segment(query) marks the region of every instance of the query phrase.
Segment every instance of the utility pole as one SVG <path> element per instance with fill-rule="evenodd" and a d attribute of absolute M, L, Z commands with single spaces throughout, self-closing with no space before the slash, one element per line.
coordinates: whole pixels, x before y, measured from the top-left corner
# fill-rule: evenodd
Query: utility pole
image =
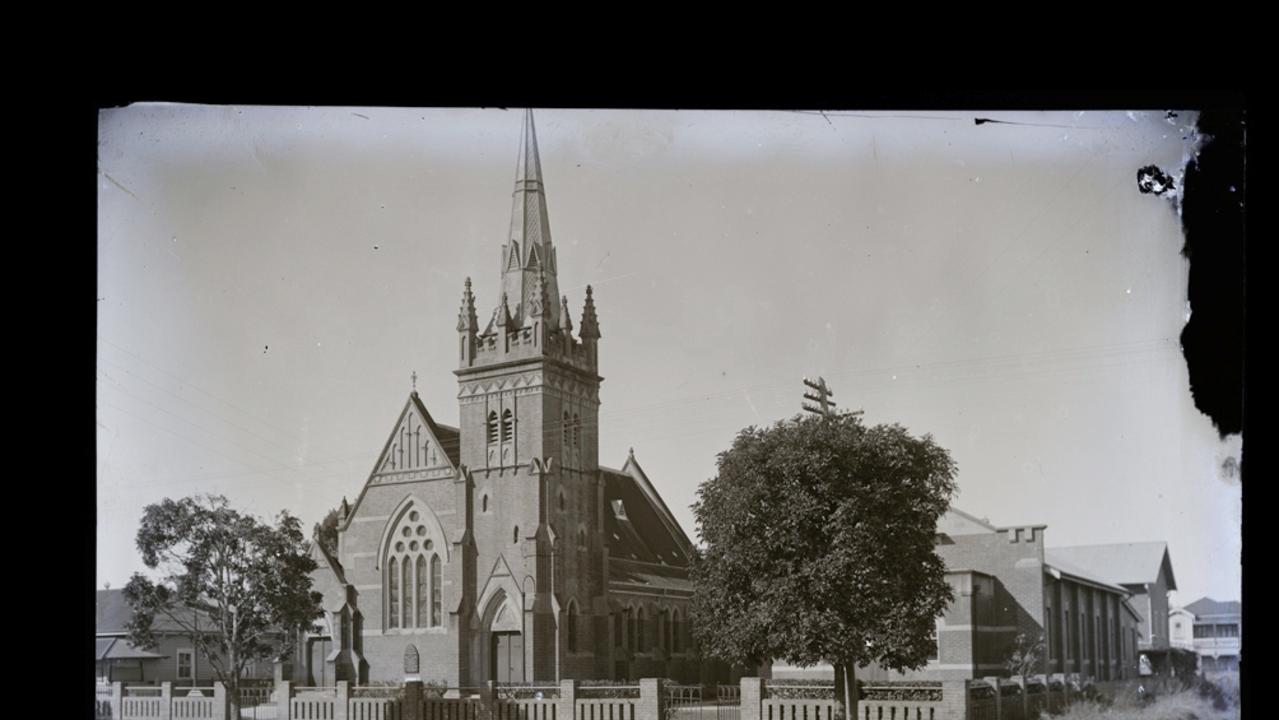
<path fill-rule="evenodd" d="M 804 399 L 816 402 L 817 406 L 807 403 L 802 404 L 803 410 L 828 417 L 832 417 L 836 415 L 835 403 L 832 398 L 834 394 L 826 384 L 823 378 L 819 377 L 816 382 L 804 377 L 802 382 L 814 391 L 804 393 Z"/>

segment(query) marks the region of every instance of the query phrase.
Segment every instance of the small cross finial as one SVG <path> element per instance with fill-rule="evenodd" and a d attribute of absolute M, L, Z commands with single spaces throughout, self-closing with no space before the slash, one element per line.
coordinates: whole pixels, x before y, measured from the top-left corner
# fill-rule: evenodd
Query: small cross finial
<path fill-rule="evenodd" d="M 412 391 L 416 394 L 416 383 L 417 375 L 415 369 L 411 374 Z"/>

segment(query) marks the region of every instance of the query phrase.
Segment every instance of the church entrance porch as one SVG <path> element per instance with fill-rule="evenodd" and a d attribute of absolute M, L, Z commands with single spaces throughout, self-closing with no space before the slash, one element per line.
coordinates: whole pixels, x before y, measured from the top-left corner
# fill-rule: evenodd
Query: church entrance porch
<path fill-rule="evenodd" d="M 516 683 L 525 681 L 524 664 L 524 647 L 522 634 L 518 632 L 492 632 L 491 637 L 490 670 L 490 677 L 500 684 Z"/>

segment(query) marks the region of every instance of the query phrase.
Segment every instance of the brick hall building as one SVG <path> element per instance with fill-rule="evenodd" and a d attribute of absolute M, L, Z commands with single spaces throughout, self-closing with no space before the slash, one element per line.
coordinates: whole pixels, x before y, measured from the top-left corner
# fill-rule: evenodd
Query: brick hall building
<path fill-rule="evenodd" d="M 1006 662 L 1018 634 L 1045 639 L 1045 652 L 1035 673 L 1060 673 L 1103 681 L 1136 677 L 1139 654 L 1148 650 L 1150 616 L 1140 613 L 1171 584 L 1171 566 L 1163 543 L 1110 546 L 1111 560 L 1099 570 L 1088 551 L 1077 548 L 1045 548 L 1046 525 L 999 526 L 952 507 L 937 522 L 936 551 L 945 563 L 955 599 L 936 623 L 935 651 L 924 668 L 899 674 L 873 665 L 856 670 L 862 680 L 955 680 L 1010 675 Z M 833 671 L 828 665 L 802 669 L 776 663 L 771 670 L 776 678 L 829 678 Z M 1125 571 L 1133 566 L 1151 574 L 1149 582 L 1158 592 L 1134 585 Z M 1156 545 L 1159 553 L 1148 552 Z"/>
<path fill-rule="evenodd" d="M 618 470 L 600 466 L 598 454 L 599 346 L 601 331 L 589 285 L 575 325 L 567 296 L 560 295 L 556 249 L 552 242 L 532 112 L 525 114 L 517 166 L 510 230 L 499 256 L 500 295 L 481 304 L 466 279 L 454 338 L 441 326 L 440 341 L 457 342 L 458 427 L 440 423 L 413 391 L 404 402 L 379 457 L 353 504 L 342 499 L 336 554 L 314 544 L 316 588 L 324 594 L 324 632 L 305 637 L 288 675 L 303 685 L 403 680 L 406 653 L 418 653 L 423 681 L 443 681 L 452 686 L 475 686 L 487 681 L 556 681 L 563 679 L 666 677 L 685 681 L 737 679 L 727 668 L 700 661 L 686 620 L 692 587 L 687 574 L 692 545 L 631 453 Z"/>

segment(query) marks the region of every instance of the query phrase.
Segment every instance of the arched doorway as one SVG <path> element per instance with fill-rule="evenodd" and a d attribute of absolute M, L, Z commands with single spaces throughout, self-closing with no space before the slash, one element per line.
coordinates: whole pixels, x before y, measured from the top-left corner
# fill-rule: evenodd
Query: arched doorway
<path fill-rule="evenodd" d="M 524 641 L 522 615 L 513 602 L 504 593 L 500 592 L 493 599 L 484 619 L 487 635 L 485 651 L 487 655 L 485 672 L 487 677 L 500 684 L 525 681 L 525 645 Z"/>

